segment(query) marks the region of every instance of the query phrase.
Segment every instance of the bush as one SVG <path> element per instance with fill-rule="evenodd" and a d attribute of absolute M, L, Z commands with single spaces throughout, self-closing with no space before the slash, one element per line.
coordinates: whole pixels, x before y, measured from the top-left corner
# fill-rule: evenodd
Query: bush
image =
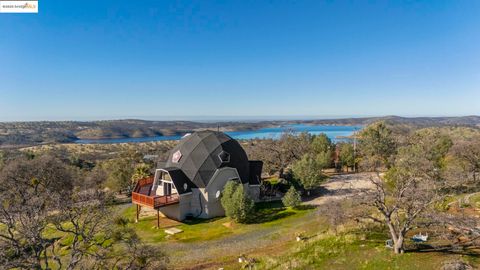
<path fill-rule="evenodd" d="M 221 203 L 225 211 L 226 216 L 231 218 L 237 222 L 242 223 L 247 222 L 254 211 L 254 201 L 247 196 L 244 191 L 243 185 L 240 184 L 234 181 L 228 181 L 224 188 L 223 193 L 221 200 Z"/>
<path fill-rule="evenodd" d="M 294 208 L 300 205 L 301 203 L 301 197 L 298 191 L 292 186 L 287 192 L 282 199 L 283 204 L 287 207 L 291 207 Z"/>
<path fill-rule="evenodd" d="M 306 190 L 308 195 L 310 194 L 310 190 L 317 187 L 326 180 L 326 176 L 322 172 L 323 167 L 316 158 L 306 154 L 301 159 L 294 163 L 292 169 L 294 178 L 299 181 Z"/>

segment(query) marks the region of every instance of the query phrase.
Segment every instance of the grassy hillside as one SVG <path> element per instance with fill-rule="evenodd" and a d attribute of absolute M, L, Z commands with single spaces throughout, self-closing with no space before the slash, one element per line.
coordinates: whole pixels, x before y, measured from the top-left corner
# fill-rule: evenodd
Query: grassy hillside
<path fill-rule="evenodd" d="M 421 269 L 439 269 L 446 261 L 459 260 L 474 266 L 479 265 L 480 261 L 476 254 L 448 253 L 437 251 L 416 252 L 411 251 L 401 255 L 394 255 L 392 251 L 384 246 L 388 235 L 385 228 L 375 226 L 359 229 L 357 224 L 349 222 L 341 224 L 335 229 L 326 216 L 320 215 L 321 208 L 308 208 L 300 210 L 286 209 L 279 203 L 264 203 L 259 205 L 258 217 L 252 224 L 239 224 L 231 222 L 228 218 L 219 218 L 211 220 L 197 220 L 187 223 L 182 223 L 162 218 L 161 229 L 156 229 L 156 218 L 153 216 L 141 218 L 140 222 L 134 223 L 135 210 L 133 206 L 123 211 L 123 215 L 131 221 L 130 226 L 135 229 L 139 236 L 148 243 L 158 246 L 159 249 L 167 251 L 175 269 L 248 269 L 245 263 L 239 263 L 238 258 L 242 255 L 254 261 L 252 269 Z M 174 236 L 168 236 L 163 230 L 170 227 L 176 227 L 184 231 Z M 304 240 L 297 242 L 294 237 L 302 233 Z M 412 243 L 408 245 L 413 248 Z"/>

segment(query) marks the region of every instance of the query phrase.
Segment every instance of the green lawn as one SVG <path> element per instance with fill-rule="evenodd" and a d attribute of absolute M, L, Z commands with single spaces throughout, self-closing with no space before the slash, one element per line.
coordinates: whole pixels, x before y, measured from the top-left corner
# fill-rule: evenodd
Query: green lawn
<path fill-rule="evenodd" d="M 230 235 L 245 233 L 263 227 L 283 226 L 285 221 L 294 219 L 302 216 L 312 210 L 312 208 L 292 209 L 283 207 L 282 202 L 271 202 L 269 203 L 260 203 L 256 205 L 257 210 L 249 224 L 240 224 L 232 222 L 230 219 L 225 217 L 206 220 L 196 219 L 189 222 L 176 222 L 162 218 L 160 230 L 156 228 L 156 217 L 142 217 L 138 223 L 134 223 L 135 215 L 135 206 L 132 206 L 123 211 L 123 216 L 128 218 L 131 222 L 130 224 L 137 232 L 140 237 L 145 241 L 149 243 L 156 243 L 166 241 L 197 242 L 218 239 Z M 175 227 L 184 231 L 173 236 L 167 236 L 164 229 L 170 227 Z"/>

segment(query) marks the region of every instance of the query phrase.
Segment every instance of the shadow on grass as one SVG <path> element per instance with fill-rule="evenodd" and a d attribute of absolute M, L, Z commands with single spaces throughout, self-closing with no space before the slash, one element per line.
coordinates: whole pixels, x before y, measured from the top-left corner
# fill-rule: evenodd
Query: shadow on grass
<path fill-rule="evenodd" d="M 405 253 L 439 253 L 457 255 L 461 255 L 477 257 L 480 255 L 480 247 L 475 245 L 443 245 L 424 243 L 415 243 L 406 238 L 405 249 Z M 375 246 L 384 245 L 385 242 L 389 237 L 387 229 L 383 226 L 376 226 L 367 230 L 355 230 L 349 233 L 357 235 L 363 235 L 366 237 L 361 241 L 363 242 L 367 241 L 372 243 Z"/>
<path fill-rule="evenodd" d="M 260 202 L 255 205 L 255 213 L 251 217 L 250 221 L 247 222 L 247 224 L 259 224 L 273 221 L 288 217 L 296 214 L 296 211 L 300 211 L 312 209 L 316 208 L 316 206 L 306 205 L 301 205 L 293 209 L 289 209 L 285 207 L 281 201 L 273 201 L 271 202 Z M 222 216 L 217 218 L 207 219 L 194 218 L 190 220 L 184 220 L 183 224 L 187 225 L 191 225 L 206 224 L 213 223 L 223 218 Z"/>
<path fill-rule="evenodd" d="M 294 212 L 286 211 L 284 210 L 286 209 L 270 209 L 268 210 L 267 210 L 255 213 L 252 218 L 249 222 L 246 223 L 251 224 L 259 224 L 269 222 L 288 217 L 295 214 Z"/>
<path fill-rule="evenodd" d="M 296 210 L 306 210 L 316 208 L 313 206 L 305 205 L 301 205 L 293 209 L 289 209 L 285 207 L 281 201 L 275 201 L 271 202 L 262 202 L 256 204 L 256 211 L 248 223 L 251 224 L 259 224 L 273 221 L 288 217 L 294 215 Z"/>
<path fill-rule="evenodd" d="M 313 209 L 318 207 L 314 205 L 300 205 L 296 207 L 293 209 L 298 210 L 308 210 Z"/>
<path fill-rule="evenodd" d="M 190 225 L 207 224 L 215 222 L 223 218 L 224 217 L 216 217 L 218 218 L 204 219 L 198 218 L 194 218 L 189 220 L 185 220 L 184 219 L 183 224 Z"/>
<path fill-rule="evenodd" d="M 257 211 L 261 211 L 264 209 L 281 208 L 285 209 L 284 205 L 283 205 L 282 201 L 278 200 L 279 201 L 264 202 L 260 202 L 255 204 L 255 207 Z"/>
<path fill-rule="evenodd" d="M 426 244 L 415 244 L 415 245 L 406 249 L 405 253 L 428 253 L 433 252 L 438 253 L 451 254 L 471 256 L 479 256 L 480 252 L 477 246 L 463 246 L 441 245 L 438 246 Z"/>

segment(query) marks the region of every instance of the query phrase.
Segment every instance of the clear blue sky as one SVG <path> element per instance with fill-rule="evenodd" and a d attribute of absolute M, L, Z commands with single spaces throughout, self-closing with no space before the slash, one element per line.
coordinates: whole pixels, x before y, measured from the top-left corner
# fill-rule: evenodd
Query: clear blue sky
<path fill-rule="evenodd" d="M 155 119 L 238 117 L 317 117 L 384 115 L 463 115 L 480 114 L 480 1 L 274 1 L 159 1 L 39 0 L 39 14 L 0 14 L 0 121 L 35 120 L 138 118 Z"/>

